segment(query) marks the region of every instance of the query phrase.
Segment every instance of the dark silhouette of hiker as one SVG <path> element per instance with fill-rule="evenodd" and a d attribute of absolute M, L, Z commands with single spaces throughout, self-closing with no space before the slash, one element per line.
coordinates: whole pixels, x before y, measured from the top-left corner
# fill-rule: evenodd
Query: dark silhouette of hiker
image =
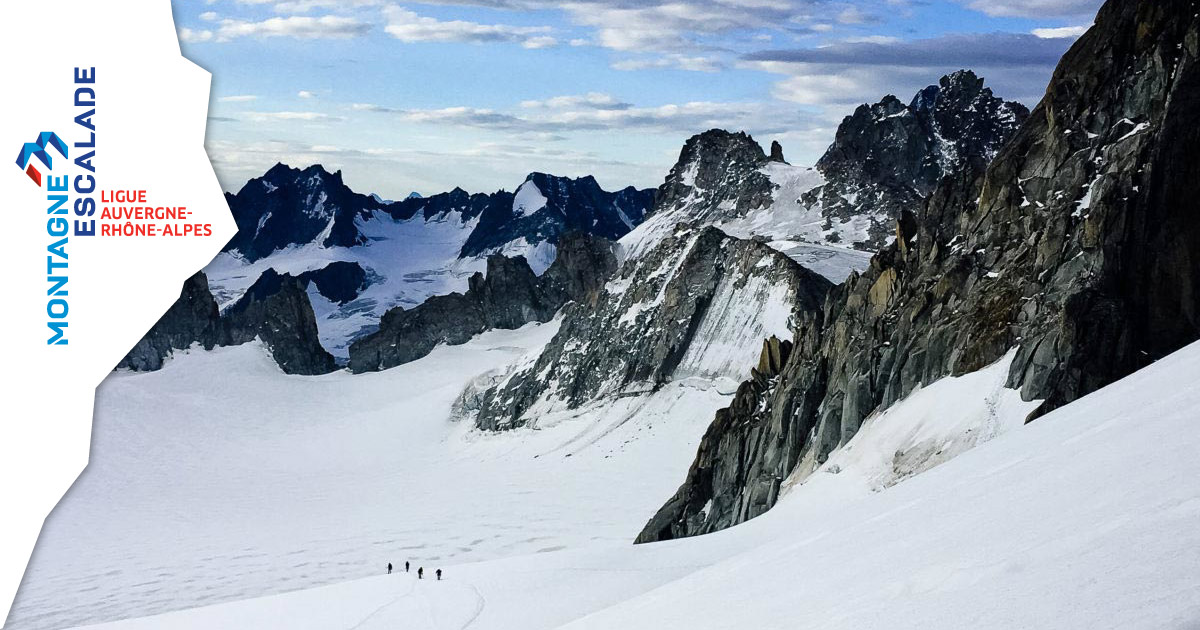
<path fill-rule="evenodd" d="M 437 568 L 436 572 L 437 580 L 440 581 L 442 576 L 442 570 Z"/>
<path fill-rule="evenodd" d="M 389 562 L 387 565 L 387 572 L 389 575 L 391 574 L 393 569 L 393 565 Z"/>
<path fill-rule="evenodd" d="M 423 579 L 423 567 L 419 567 L 418 570 L 418 577 L 419 579 Z"/>
<path fill-rule="evenodd" d="M 407 560 L 405 563 L 405 570 L 407 574 L 410 570 L 410 564 Z"/>

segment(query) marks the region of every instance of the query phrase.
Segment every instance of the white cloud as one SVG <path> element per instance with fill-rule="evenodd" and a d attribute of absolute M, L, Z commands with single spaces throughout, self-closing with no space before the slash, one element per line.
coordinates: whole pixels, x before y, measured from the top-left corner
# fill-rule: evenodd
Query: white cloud
<path fill-rule="evenodd" d="M 906 98 L 924 86 L 935 83 L 940 76 L 964 68 L 973 69 L 986 79 L 999 96 L 1031 103 L 1041 97 L 1051 72 L 1071 42 L 1067 38 L 1043 39 L 1030 34 L 993 33 L 969 35 L 947 35 L 929 39 L 897 41 L 870 39 L 851 42 L 847 41 L 816 48 L 764 51 L 745 56 L 751 66 L 787 77 L 775 84 L 773 94 L 780 99 L 813 106 L 844 105 L 876 101 L 884 94 L 891 93 Z"/>
<path fill-rule="evenodd" d="M 178 31 L 179 40 L 184 43 L 197 43 L 211 41 L 214 37 L 214 33 L 210 30 L 196 30 L 185 27 L 181 27 Z"/>
<path fill-rule="evenodd" d="M 853 5 L 846 8 L 838 14 L 837 19 L 838 23 L 858 25 L 870 23 L 879 21 L 877 17 L 864 11 L 859 7 Z"/>
<path fill-rule="evenodd" d="M 552 47 L 558 43 L 554 37 L 546 36 L 538 36 L 526 39 L 521 45 L 525 48 L 530 49 L 538 49 Z"/>
<path fill-rule="evenodd" d="M 960 0 L 971 8 L 994 17 L 1015 17 L 1044 18 L 1049 17 L 1094 16 L 1103 0 Z"/>
<path fill-rule="evenodd" d="M 327 38 L 340 39 L 356 37 L 364 34 L 372 28 L 370 24 L 351 17 L 327 15 L 318 17 L 301 16 L 275 17 L 259 21 L 250 21 L 231 19 L 222 20 L 216 32 L 216 41 L 229 41 L 243 37 L 289 37 L 303 39 L 320 39 Z"/>
<path fill-rule="evenodd" d="M 1046 28 L 1039 28 L 1031 30 L 1032 34 L 1040 38 L 1049 39 L 1069 38 L 1074 39 L 1080 37 L 1089 30 L 1090 26 L 1067 26 L 1069 27 Z"/>
<path fill-rule="evenodd" d="M 697 72 L 716 72 L 726 68 L 725 63 L 716 57 L 706 56 L 691 56 L 673 53 L 666 53 L 658 56 L 619 60 L 612 64 L 613 69 L 629 71 L 652 69 L 674 69 Z"/>
<path fill-rule="evenodd" d="M 398 6 L 388 6 L 383 10 L 387 23 L 383 30 L 393 37 L 406 43 L 433 42 L 475 43 L 496 42 L 518 43 L 527 48 L 543 48 L 557 44 L 557 40 L 550 35 L 552 28 L 544 26 L 524 26 L 492 25 L 460 20 L 450 20 L 444 21 L 421 15 Z"/>
<path fill-rule="evenodd" d="M 307 90 L 300 90 L 297 94 L 298 98 L 308 99 L 315 98 L 315 93 Z"/>
<path fill-rule="evenodd" d="M 206 21 L 212 22 L 217 20 L 219 16 L 216 12 L 208 11 L 209 12 L 204 12 L 199 15 L 199 19 Z"/>
<path fill-rule="evenodd" d="M 559 96 L 543 100 L 528 100 L 521 102 L 521 107 L 529 109 L 559 109 L 582 108 L 616 110 L 632 109 L 632 104 L 621 101 L 608 94 L 599 92 L 591 92 L 583 95 L 571 95 Z"/>
<path fill-rule="evenodd" d="M 528 101 L 522 104 L 525 113 L 517 114 L 488 109 L 463 106 L 431 109 L 398 109 L 363 103 L 353 105 L 351 109 L 392 115 L 404 122 L 527 134 L 532 133 L 560 134 L 583 131 L 621 131 L 638 130 L 671 135 L 682 138 L 711 128 L 746 129 L 762 133 L 781 133 L 793 128 L 803 128 L 809 124 L 792 106 L 776 107 L 760 103 L 724 102 L 691 102 L 648 107 L 637 107 L 598 95 L 556 97 L 542 101 Z"/>
<path fill-rule="evenodd" d="M 870 36 L 866 36 L 848 37 L 842 40 L 844 43 L 860 43 L 883 44 L 892 44 L 901 42 L 902 40 L 896 37 L 879 35 L 874 35 Z"/>
<path fill-rule="evenodd" d="M 246 115 L 252 120 L 261 122 L 278 121 L 332 122 L 344 120 L 340 117 L 312 111 L 278 111 L 276 112 L 250 112 Z"/>
<path fill-rule="evenodd" d="M 273 7 L 276 12 L 293 14 L 306 13 L 314 9 L 322 9 L 326 10 L 337 9 L 341 10 L 380 6 L 384 4 L 383 0 L 286 0 L 282 1 L 268 0 L 273 3 Z"/>

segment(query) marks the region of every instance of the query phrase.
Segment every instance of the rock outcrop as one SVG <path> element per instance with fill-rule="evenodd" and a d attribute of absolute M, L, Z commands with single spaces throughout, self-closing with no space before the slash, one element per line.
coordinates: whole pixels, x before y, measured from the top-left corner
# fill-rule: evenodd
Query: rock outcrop
<path fill-rule="evenodd" d="M 197 344 L 209 351 L 220 342 L 222 337 L 218 305 L 209 290 L 207 278 L 202 272 L 198 272 L 185 281 L 179 298 L 118 364 L 116 368 L 125 368 L 137 371 L 151 371 L 160 369 L 165 359 L 175 350 L 182 350 Z"/>
<path fill-rule="evenodd" d="M 209 289 L 205 275 L 201 271 L 186 280 L 180 297 L 116 367 L 139 371 L 157 371 L 174 351 L 187 349 L 197 344 L 207 350 L 220 346 L 239 345 L 258 338 L 264 342 L 283 371 L 290 374 L 310 375 L 327 373 L 336 369 L 334 359 L 320 344 L 315 318 L 306 290 L 307 282 L 270 269 L 259 278 L 240 300 L 221 313 Z"/>
<path fill-rule="evenodd" d="M 515 329 L 531 322 L 546 322 L 566 303 L 572 300 L 590 302 L 603 282 L 617 268 L 611 241 L 590 235 L 574 234 L 565 236 L 559 241 L 557 258 L 542 277 L 537 277 L 523 257 L 509 258 L 495 253 L 488 257 L 486 274 L 475 273 L 470 279 L 467 292 L 432 297 L 413 309 L 393 308 L 384 314 L 378 331 L 354 342 L 350 347 L 350 369 L 354 372 L 378 371 L 406 363 L 425 356 L 439 344 L 460 344 L 488 329 Z"/>
<path fill-rule="evenodd" d="M 297 277 L 304 284 L 312 283 L 320 294 L 331 301 L 340 304 L 345 304 L 355 299 L 369 284 L 368 274 L 359 263 L 346 261 L 334 261 L 321 268 L 300 273 Z"/>
<path fill-rule="evenodd" d="M 539 413 L 558 408 L 572 409 L 603 398 L 649 392 L 669 381 L 694 376 L 709 378 L 736 376 L 751 357 L 742 349 L 751 349 L 765 335 L 786 333 L 794 310 L 816 310 L 832 284 L 760 242 L 732 238 L 714 227 L 690 228 L 680 225 L 677 232 L 637 259 L 627 262 L 591 304 L 577 304 L 567 309 L 560 329 L 535 362 L 504 377 L 475 398 L 475 425 L 484 430 L 502 430 L 528 425 Z"/>
<path fill-rule="evenodd" d="M 1040 413 L 1069 403 L 1200 337 L 1200 220 L 1195 204 L 1200 195 L 1200 19 L 1192 0 L 1111 0 L 1101 9 L 1095 26 L 1064 56 L 1041 103 L 983 174 L 983 155 L 968 160 L 959 174 L 943 181 L 920 212 L 899 222 L 896 241 L 873 258 L 870 269 L 831 291 L 821 314 L 799 319 L 792 350 L 776 377 L 743 383 L 731 407 L 718 413 L 682 486 L 646 526 L 637 540 L 644 542 L 707 533 L 753 518 L 772 506 L 784 478 L 803 478 L 850 438 L 872 411 L 888 407 L 922 383 L 978 370 L 1017 348 L 1007 383 L 1029 400 L 1044 399 Z"/>
<path fill-rule="evenodd" d="M 223 345 L 238 345 L 258 339 L 265 343 L 282 370 L 288 374 L 311 375 L 328 373 L 337 369 L 333 356 L 322 347 L 319 341 L 316 319 L 306 291 L 306 283 L 288 274 L 280 274 L 269 268 L 250 288 L 242 298 L 226 309 L 222 317 L 223 333 Z"/>

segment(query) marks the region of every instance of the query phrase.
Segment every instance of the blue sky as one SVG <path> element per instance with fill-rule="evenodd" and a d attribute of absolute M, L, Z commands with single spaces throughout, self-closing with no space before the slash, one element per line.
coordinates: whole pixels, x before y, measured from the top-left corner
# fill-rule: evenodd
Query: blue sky
<path fill-rule="evenodd" d="M 214 74 L 207 146 L 224 186 L 233 191 L 280 160 L 296 167 L 318 162 L 342 171 L 353 189 L 395 198 L 414 190 L 427 195 L 459 186 L 475 193 L 516 188 L 532 170 L 572 176 L 593 174 L 605 188 L 659 185 L 687 137 L 713 127 L 748 131 L 764 144 L 778 139 L 791 163 L 812 164 L 830 142 L 839 121 L 857 105 L 891 93 L 906 99 L 944 74 L 966 66 L 984 76 L 999 96 L 1035 104 L 1058 58 L 1092 21 L 1100 0 L 432 0 L 422 3 L 381 0 L 174 0 L 174 12 L 184 54 Z"/>

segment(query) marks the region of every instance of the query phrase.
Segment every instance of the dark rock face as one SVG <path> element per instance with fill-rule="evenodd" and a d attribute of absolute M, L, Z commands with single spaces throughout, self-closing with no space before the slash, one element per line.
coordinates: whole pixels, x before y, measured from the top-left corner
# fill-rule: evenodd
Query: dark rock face
<path fill-rule="evenodd" d="M 654 216 L 670 214 L 670 222 L 687 222 L 694 225 L 710 224 L 723 219 L 741 216 L 770 205 L 775 186 L 761 168 L 771 160 L 755 140 L 744 132 L 733 133 L 719 129 L 713 129 L 686 140 L 677 162 L 659 188 L 655 204 Z"/>
<path fill-rule="evenodd" d="M 289 374 L 312 375 L 328 373 L 336 369 L 334 358 L 320 345 L 315 317 L 306 290 L 306 284 L 298 278 L 269 269 L 250 288 L 244 296 L 226 310 L 222 319 L 223 329 L 223 345 L 238 345 L 259 338 L 264 342 L 283 371 Z"/>
<path fill-rule="evenodd" d="M 427 197 L 412 195 L 400 201 L 386 202 L 376 195 L 361 195 L 345 185 L 340 171 L 331 174 L 318 164 L 301 170 L 278 164 L 261 177 L 249 181 L 238 193 L 225 195 L 240 231 L 224 248 L 254 262 L 286 247 L 316 242 L 323 247 L 351 247 L 368 243 L 355 221 L 383 213 L 395 220 L 408 220 L 419 216 L 426 221 L 456 212 L 464 222 L 478 218 L 478 223 L 461 250 L 462 258 L 483 255 L 523 238 L 527 243 L 555 242 L 564 234 L 581 231 L 610 239 L 619 238 L 639 224 L 653 203 L 654 191 L 630 187 L 614 192 L 605 192 L 591 176 L 574 179 L 538 173 L 529 175 L 522 187 L 530 187 L 528 199 L 546 198 L 543 207 L 515 208 L 516 195 L 503 190 L 492 194 L 471 194 L 459 188 Z"/>
<path fill-rule="evenodd" d="M 206 276 L 201 271 L 186 280 L 180 297 L 116 367 L 140 371 L 160 370 L 165 359 L 175 350 L 184 350 L 198 343 L 207 350 L 220 346 L 237 345 L 261 338 L 283 371 L 290 374 L 322 374 L 336 370 L 333 357 L 320 345 L 314 314 L 305 289 L 307 282 L 269 269 L 252 286 L 244 297 L 221 314 L 208 286 Z"/>
<path fill-rule="evenodd" d="M 524 257 L 509 258 L 499 255 L 488 256 L 486 275 L 477 273 L 470 278 L 468 292 L 431 297 L 418 307 L 407 310 L 398 307 L 388 310 L 381 320 L 379 330 L 354 342 L 350 347 L 350 369 L 355 372 L 379 371 L 424 357 L 440 343 L 459 344 L 488 329 L 516 329 L 528 323 L 549 321 L 567 301 L 576 300 L 587 302 L 617 266 L 611 242 L 597 237 L 577 234 L 564 236 L 559 244 L 559 255 L 541 279 L 535 275 Z"/>
<path fill-rule="evenodd" d="M 542 290 L 550 302 L 561 304 L 571 301 L 593 303 L 607 281 L 617 269 L 613 243 L 582 233 L 569 233 L 559 238 L 555 260 L 540 279 Z"/>
<path fill-rule="evenodd" d="M 778 141 L 772 141 L 770 152 L 770 160 L 773 161 L 787 163 L 784 158 L 782 146 Z"/>
<path fill-rule="evenodd" d="M 357 262 L 335 261 L 320 269 L 308 271 L 301 273 L 297 277 L 306 287 L 310 281 L 314 284 L 321 295 L 338 304 L 344 304 L 356 298 L 368 284 L 368 280 L 366 272 Z"/>
<path fill-rule="evenodd" d="M 1095 26 L 1064 56 L 1042 102 L 984 173 L 982 155 L 937 188 L 919 215 L 898 221 L 896 242 L 873 258 L 870 270 L 833 289 L 820 316 L 800 319 L 791 353 L 773 379 L 744 383 L 730 407 L 718 413 L 681 490 L 652 518 L 638 538 L 642 542 L 702 534 L 750 519 L 772 506 L 781 479 L 808 474 L 857 431 L 866 416 L 899 400 L 920 383 L 979 370 L 1016 348 L 1007 383 L 1029 400 L 1045 399 L 1039 413 L 1065 405 L 1200 337 L 1200 219 L 1195 205 L 1200 193 L 1200 18 L 1192 1 L 1112 1 L 1102 7 Z"/>
<path fill-rule="evenodd" d="M 783 308 L 782 322 L 772 324 L 785 328 L 790 308 L 816 310 L 832 284 L 761 243 L 733 238 L 712 227 L 693 229 L 684 226 L 645 255 L 623 266 L 619 276 L 610 282 L 593 304 L 574 304 L 567 311 L 561 328 L 533 365 L 514 373 L 473 399 L 476 426 L 485 430 L 505 430 L 529 424 L 532 408 L 544 409 L 551 399 L 571 410 L 602 397 L 649 391 L 679 376 L 720 376 L 732 369 L 740 371 L 740 356 L 727 356 L 717 351 L 706 351 L 708 343 L 720 348 L 750 346 L 764 335 L 762 311 L 774 305 Z"/>
<path fill-rule="evenodd" d="M 556 242 L 562 235 L 573 232 L 584 232 L 612 240 L 618 239 L 638 225 L 653 203 L 654 192 L 630 187 L 611 193 L 604 191 L 592 176 L 572 179 L 533 172 L 525 181 L 509 203 L 492 203 L 481 212 L 478 225 L 462 248 L 461 257 L 475 256 L 497 250 L 506 244 L 524 238 L 528 243 Z M 530 207 L 538 203 L 545 203 L 539 207 Z"/>
<path fill-rule="evenodd" d="M 374 198 L 353 192 L 343 183 L 340 171 L 331 174 L 318 164 L 301 170 L 278 164 L 260 178 L 250 180 L 237 194 L 226 194 L 226 199 L 238 227 L 238 232 L 225 247 L 226 251 L 237 251 L 249 261 L 255 261 L 287 246 L 319 241 L 322 246 L 353 246 L 366 242 L 354 224 L 354 219 L 382 206 Z"/>
<path fill-rule="evenodd" d="M 819 203 L 830 224 L 862 215 L 873 217 L 868 239 L 854 246 L 873 249 L 883 245 L 891 234 L 891 226 L 902 210 L 918 207 L 944 177 L 962 169 L 967 162 L 977 160 L 990 161 L 1030 114 L 1025 106 L 995 97 L 983 80 L 970 71 L 959 71 L 920 91 L 908 105 L 890 95 L 874 105 L 862 105 L 840 125 L 833 144 L 816 164 L 828 183 L 804 195 L 806 204 Z"/>
<path fill-rule="evenodd" d="M 121 361 L 116 368 L 126 368 L 138 371 L 151 371 L 161 369 L 164 360 L 174 351 L 186 349 L 197 343 L 209 351 L 220 342 L 220 328 L 218 305 L 209 290 L 207 278 L 201 271 L 186 280 L 179 298 Z"/>

